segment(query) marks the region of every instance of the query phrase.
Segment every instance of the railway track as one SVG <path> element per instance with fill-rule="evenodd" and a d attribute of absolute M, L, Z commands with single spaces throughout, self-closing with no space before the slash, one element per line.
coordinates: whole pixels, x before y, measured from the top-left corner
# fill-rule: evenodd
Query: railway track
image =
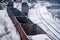
<path fill-rule="evenodd" d="M 54 21 L 54 19 L 53 20 L 49 20 L 49 18 L 52 19 L 50 16 L 49 17 L 48 16 L 46 16 L 47 14 L 46 13 L 44 15 L 42 13 L 40 13 L 40 8 L 37 9 L 32 9 L 32 10 L 36 10 L 31 12 L 35 12 L 32 14 L 30 13 L 29 15 L 31 16 L 29 16 L 30 20 L 32 20 L 33 23 L 35 23 L 40 26 L 39 27 L 41 27 L 47 34 L 53 40 L 60 40 L 60 36 L 59 36 L 60 35 L 60 31 L 59 30 L 60 30 L 60 28 L 59 28 L 59 24 Z M 50 21 L 50 24 L 49 21 Z M 45 16 L 46 16 L 46 17 Z M 46 17 L 47 17 L 47 18 Z M 47 19 L 47 20 L 46 20 Z"/>
<path fill-rule="evenodd" d="M 55 38 L 59 39 L 56 35 L 55 33 L 59 34 L 58 33 L 60 34 L 55 28 L 53 28 L 53 26 L 50 25 L 45 19 L 43 19 L 47 23 L 47 25 L 44 22 L 41 23 L 46 27 L 46 29 L 49 29 L 46 31 L 49 37 L 50 36 L 49 34 L 51 32 L 51 34 L 53 34 L 53 36 L 55 36 L 54 39 L 56 40 Z M 55 33 L 53 31 L 55 31 Z M 49 25 L 47 26 L 47 25 Z M 48 32 L 49 31 L 49 32 Z M 51 36 L 52 36 L 52 35 Z M 53 39 L 53 38 L 52 39 Z"/>
<path fill-rule="evenodd" d="M 38 15 L 36 15 L 37 17 L 40 19 L 42 18 L 42 25 L 44 25 L 46 29 L 43 28 L 43 27 L 41 27 L 43 30 L 45 30 L 46 33 L 47 33 L 48 36 L 50 37 L 52 40 L 60 40 L 60 39 L 58 35 L 60 35 L 60 31 L 58 29 L 55 28 L 58 26 L 56 25 L 56 27 L 53 26 L 49 22 L 47 22 L 47 20 L 41 15 L 41 12 L 39 16 L 41 16 L 41 18 L 38 17 Z M 40 26 L 41 24 L 38 23 Z M 41 21 L 41 20 L 40 21 Z M 47 29 L 47 30 L 46 30 Z"/>

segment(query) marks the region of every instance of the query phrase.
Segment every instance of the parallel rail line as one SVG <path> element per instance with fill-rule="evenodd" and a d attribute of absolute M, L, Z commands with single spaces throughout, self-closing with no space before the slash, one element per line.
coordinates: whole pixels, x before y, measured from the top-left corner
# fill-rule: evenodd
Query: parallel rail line
<path fill-rule="evenodd" d="M 50 27 L 54 29 L 54 31 L 56 31 L 57 33 L 60 34 L 60 32 L 55 29 L 52 25 L 49 24 L 43 17 L 43 16 L 40 14 L 41 17 Z M 43 24 L 57 39 L 60 40 L 60 38 L 58 38 L 57 35 L 52 32 L 52 30 L 49 29 L 49 27 L 46 26 L 46 24 L 43 23 Z M 51 39 L 56 40 L 55 38 L 52 38 L 50 37 Z M 40 19 L 38 16 L 38 15 L 36 15 Z M 50 36 L 48 35 L 48 36 Z M 48 33 L 47 33 L 48 34 Z"/>

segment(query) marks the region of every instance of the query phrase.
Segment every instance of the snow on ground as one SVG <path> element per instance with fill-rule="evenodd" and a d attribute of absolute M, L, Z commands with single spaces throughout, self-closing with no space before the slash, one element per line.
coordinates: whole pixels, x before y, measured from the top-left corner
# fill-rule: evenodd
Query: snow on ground
<path fill-rule="evenodd" d="M 16 27 L 15 29 L 14 25 L 8 15 L 6 10 L 0 10 L 0 40 L 20 40 L 20 38 L 18 32 L 16 32 Z"/>
<path fill-rule="evenodd" d="M 41 13 L 42 16 L 52 27 L 56 30 L 58 31 L 56 32 L 49 27 L 55 34 L 59 39 L 60 37 L 57 35 L 60 35 L 59 32 L 60 34 L 60 24 L 59 24 L 54 20 L 47 14 L 43 13 Z M 40 9 L 41 10 L 41 9 L 44 10 L 45 10 L 44 7 Z M 46 11 L 46 13 L 47 13 L 47 12 Z M 41 12 L 41 11 L 40 11 L 40 12 Z"/>
<path fill-rule="evenodd" d="M 54 18 L 55 21 L 60 24 L 60 18 L 58 18 L 60 15 L 58 15 L 60 11 L 60 8 L 56 9 L 49 9 L 47 10 L 51 13 L 48 14 L 53 14 L 51 15 L 53 19 Z"/>
<path fill-rule="evenodd" d="M 14 8 L 16 8 L 21 11 L 21 3 L 16 3 L 15 1 L 14 6 Z"/>
<path fill-rule="evenodd" d="M 32 40 L 52 40 L 45 34 L 38 34 L 40 35 L 36 35 L 32 36 Z"/>

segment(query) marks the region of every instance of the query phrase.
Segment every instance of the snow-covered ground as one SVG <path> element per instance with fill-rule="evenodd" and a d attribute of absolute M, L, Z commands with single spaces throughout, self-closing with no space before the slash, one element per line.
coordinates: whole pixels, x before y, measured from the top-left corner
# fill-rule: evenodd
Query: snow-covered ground
<path fill-rule="evenodd" d="M 33 40 L 52 40 L 45 34 L 38 34 L 40 35 L 35 35 L 31 37 L 32 39 Z"/>
<path fill-rule="evenodd" d="M 21 11 L 21 3 L 14 3 L 14 8 L 16 8 Z"/>
<path fill-rule="evenodd" d="M 0 10 L 0 40 L 20 40 L 20 38 L 19 34 L 14 26 L 14 25 L 9 16 L 8 15 L 6 10 Z"/>

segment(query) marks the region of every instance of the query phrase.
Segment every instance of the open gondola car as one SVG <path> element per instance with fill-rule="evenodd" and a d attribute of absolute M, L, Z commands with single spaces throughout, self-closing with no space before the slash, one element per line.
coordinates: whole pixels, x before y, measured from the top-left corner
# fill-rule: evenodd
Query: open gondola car
<path fill-rule="evenodd" d="M 32 22 L 29 18 L 27 18 L 25 14 L 21 12 L 17 9 L 12 7 L 13 8 L 7 8 L 8 15 L 9 15 L 14 24 L 20 35 L 22 40 L 28 40 L 28 37 L 26 36 L 31 35 L 42 34 L 46 34 L 46 32 L 37 25 Z"/>

